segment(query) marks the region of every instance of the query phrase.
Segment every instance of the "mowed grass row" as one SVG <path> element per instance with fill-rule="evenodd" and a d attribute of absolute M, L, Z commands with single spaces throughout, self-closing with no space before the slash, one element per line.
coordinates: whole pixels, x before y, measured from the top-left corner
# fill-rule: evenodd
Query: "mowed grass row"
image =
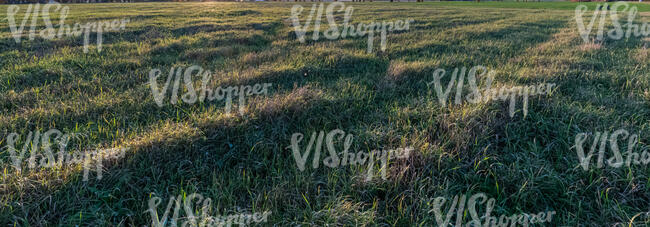
<path fill-rule="evenodd" d="M 431 205 L 434 198 L 483 192 L 497 201 L 493 216 L 554 210 L 557 214 L 550 225 L 609 225 L 627 223 L 649 207 L 648 168 L 640 164 L 630 168 L 581 170 L 573 145 L 576 133 L 623 129 L 640 134 L 642 143 L 648 142 L 649 96 L 647 37 L 585 44 L 577 32 L 572 3 L 561 3 L 565 10 L 521 9 L 550 4 L 498 3 L 346 4 L 355 8 L 351 23 L 415 19 L 408 32 L 389 33 L 387 51 L 380 52 L 377 39 L 374 53 L 366 53 L 367 37 L 298 42 L 288 19 L 293 3 L 142 3 L 71 5 L 67 24 L 130 18 L 125 31 L 105 32 L 102 51 L 83 52 L 82 37 L 14 42 L 6 19 L 0 22 L 0 156 L 4 166 L 0 187 L 0 223 L 15 225 L 150 225 L 152 219 L 147 211 L 151 195 L 163 198 L 159 216 L 171 195 L 198 193 L 213 200 L 213 213 L 226 215 L 239 212 L 272 211 L 268 225 L 325 224 L 356 225 L 436 225 Z M 15 132 L 24 137 L 31 131 L 54 129 L 84 135 L 68 144 L 68 151 L 120 146 L 131 148 L 123 159 L 106 163 L 102 180 L 82 181 L 82 166 L 14 172 L 6 149 L 8 133 Z M 305 133 L 341 129 L 356 136 L 351 151 L 413 146 L 416 152 L 407 160 L 391 164 L 387 181 L 377 177 L 365 183 L 366 166 L 299 170 L 288 146 L 293 133 Z M 433 89 L 427 87 L 436 68 L 471 67 L 479 64 L 497 72 L 493 87 L 549 83 L 558 85 L 551 95 L 531 98 L 527 117 L 523 117 L 519 99 L 515 116 L 509 118 L 507 102 L 441 106 Z M 219 75 L 218 80 L 212 80 L 212 87 L 272 83 L 269 95 L 248 98 L 244 113 L 225 113 L 223 100 L 198 104 L 156 105 L 148 83 L 150 69 L 159 68 L 165 77 L 171 67 L 188 67 L 196 64 Z M 635 224 L 648 224 L 644 216 L 634 218 Z M 6 12 L 7 6 L 0 6 L 0 12 Z"/>

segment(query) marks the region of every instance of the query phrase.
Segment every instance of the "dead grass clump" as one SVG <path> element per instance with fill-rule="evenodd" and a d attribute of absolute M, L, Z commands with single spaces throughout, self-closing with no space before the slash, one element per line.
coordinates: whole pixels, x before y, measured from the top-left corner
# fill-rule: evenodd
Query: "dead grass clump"
<path fill-rule="evenodd" d="M 185 141 L 191 138 L 197 138 L 201 134 L 200 130 L 188 123 L 177 123 L 170 121 L 165 121 L 148 131 L 144 133 L 137 138 L 132 140 L 124 141 L 125 147 L 129 147 L 133 150 L 137 150 L 143 147 L 149 147 L 158 144 L 163 144 L 169 147 L 173 147 L 179 143 L 179 141 Z"/>
<path fill-rule="evenodd" d="M 209 49 L 195 49 L 187 50 L 184 55 L 184 58 L 189 60 L 204 61 L 213 57 L 217 54 L 218 49 L 216 48 L 211 48 Z"/>
<path fill-rule="evenodd" d="M 217 54 L 224 57 L 232 57 L 238 54 L 239 52 L 239 50 L 230 46 L 225 46 L 217 49 L 215 52 Z"/>
<path fill-rule="evenodd" d="M 268 51 L 256 52 L 252 52 L 248 53 L 242 57 L 242 61 L 248 65 L 259 65 L 265 62 L 271 61 L 276 58 L 276 57 L 279 53 L 279 51 L 277 50 L 266 50 Z"/>
<path fill-rule="evenodd" d="M 332 208 L 328 209 L 324 209 L 319 211 L 314 212 L 314 225 L 328 225 L 332 224 L 335 226 L 340 226 L 353 225 L 357 223 L 370 223 L 377 218 L 375 213 L 372 209 L 368 210 L 364 209 L 364 204 L 362 203 L 352 201 L 349 199 L 342 199 L 334 204 Z M 331 222 L 335 219 L 334 223 Z"/>
<path fill-rule="evenodd" d="M 278 116 L 282 114 L 286 114 L 299 113 L 304 111 L 313 101 L 321 98 L 323 94 L 321 90 L 313 88 L 310 86 L 306 86 L 304 87 L 296 88 L 288 94 L 284 95 L 277 95 L 270 99 L 265 100 L 257 105 L 256 109 L 258 109 L 261 116 L 273 118 Z"/>
<path fill-rule="evenodd" d="M 592 42 L 586 43 L 583 44 L 578 47 L 579 50 L 584 51 L 589 51 L 598 50 L 602 48 L 602 43 L 598 42 Z"/>
<path fill-rule="evenodd" d="M 393 82 L 397 82 L 406 79 L 409 75 L 418 73 L 423 72 L 427 65 L 425 62 L 416 61 L 415 62 L 391 61 L 390 65 L 387 71 L 387 75 L 386 77 L 389 81 Z"/>
<path fill-rule="evenodd" d="M 166 37 L 165 33 L 162 32 L 157 29 L 158 28 L 151 28 L 146 30 L 148 31 L 144 33 L 139 36 L 139 40 L 151 40 L 155 39 L 164 38 Z"/>
<path fill-rule="evenodd" d="M 644 45 L 644 46 L 638 50 L 637 54 L 635 55 L 634 56 L 634 57 L 638 62 L 643 63 L 647 62 L 648 58 L 648 50 L 645 44 Z"/>
<path fill-rule="evenodd" d="M 408 146 L 414 149 L 410 151 L 408 158 L 395 159 L 391 159 L 386 171 L 386 180 L 391 181 L 400 182 L 407 184 L 416 180 L 422 173 L 426 165 L 432 161 L 432 160 L 422 154 L 423 146 Z M 363 186 L 371 184 L 377 184 L 385 180 L 382 178 L 380 169 L 374 169 L 373 173 L 374 175 L 371 181 L 366 181 L 367 171 L 362 171 L 356 177 L 357 181 L 355 183 L 359 186 Z M 377 160 L 375 164 L 378 165 L 372 168 L 381 168 L 381 161 Z"/>
<path fill-rule="evenodd" d="M 503 120 L 505 116 L 499 117 L 496 112 L 489 108 L 483 108 L 463 107 L 465 110 L 450 111 L 449 113 L 439 115 L 437 122 L 439 122 L 437 131 L 441 134 L 431 136 L 430 144 L 445 144 L 446 149 L 452 156 L 457 154 L 466 156 L 470 154 L 461 154 L 461 152 L 466 152 L 471 144 L 477 140 L 484 139 L 487 135 L 491 135 L 504 124 Z M 444 135 L 444 139 L 439 139 Z"/>
<path fill-rule="evenodd" d="M 545 53 L 552 50 L 560 48 L 569 43 L 573 40 L 578 37 L 573 30 L 569 29 L 565 29 L 560 32 L 553 34 L 553 38 L 552 39 L 537 46 L 537 47 L 534 48 L 541 53 Z"/>

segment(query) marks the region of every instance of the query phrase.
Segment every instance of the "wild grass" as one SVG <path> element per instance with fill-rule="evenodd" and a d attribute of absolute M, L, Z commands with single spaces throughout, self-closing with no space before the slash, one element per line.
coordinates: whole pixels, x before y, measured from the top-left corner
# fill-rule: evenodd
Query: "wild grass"
<path fill-rule="evenodd" d="M 345 3 L 356 8 L 351 23 L 413 18 L 410 31 L 389 34 L 387 52 L 366 53 L 367 37 L 299 43 L 288 20 L 293 3 L 158 3 L 70 5 L 69 23 L 130 18 L 125 31 L 105 33 L 103 51 L 83 53 L 82 37 L 14 42 L 6 20 L 0 22 L 0 146 L 5 147 L 7 134 L 52 129 L 85 135 L 70 144 L 68 150 L 122 146 L 131 148 L 123 159 L 107 164 L 102 180 L 82 181 L 81 166 L 14 173 L 6 149 L 0 150 L 4 168 L 0 183 L 0 222 L 4 225 L 64 226 L 79 225 L 151 225 L 147 202 L 153 194 L 167 200 L 171 195 L 199 193 L 212 200 L 215 213 L 226 215 L 244 211 L 273 211 L 267 225 L 436 225 L 430 202 L 436 197 L 483 192 L 497 201 L 495 214 L 534 213 L 553 210 L 558 214 L 549 225 L 560 226 L 628 224 L 636 214 L 649 211 L 648 166 L 581 170 L 573 145 L 576 133 L 623 129 L 640 133 L 642 142 L 647 143 L 650 126 L 647 40 L 636 38 L 584 44 L 577 31 L 574 16 L 575 3 Z M 337 129 L 356 135 L 352 151 L 413 146 L 416 153 L 408 160 L 391 166 L 387 180 L 363 181 L 364 167 L 307 169 L 300 173 L 288 147 L 292 133 L 309 133 Z M 483 65 L 497 72 L 494 87 L 547 83 L 558 84 L 551 95 L 531 98 L 526 118 L 520 111 L 511 119 L 506 102 L 441 106 L 435 92 L 426 86 L 436 68 L 470 67 Z M 147 83 L 150 69 L 159 68 L 165 73 L 172 67 L 185 67 L 197 65 L 221 75 L 210 85 L 219 86 L 272 83 L 269 95 L 248 99 L 245 114 L 225 113 L 223 102 L 157 106 Z M 649 224 L 647 217 L 635 217 L 634 224 Z M 647 4 L 639 4 L 641 12 L 648 10 Z"/>

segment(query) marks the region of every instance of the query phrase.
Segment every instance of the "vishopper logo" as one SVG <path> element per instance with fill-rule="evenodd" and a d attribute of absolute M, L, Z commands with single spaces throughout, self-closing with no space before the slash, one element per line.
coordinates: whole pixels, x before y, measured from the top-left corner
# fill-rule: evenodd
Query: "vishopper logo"
<path fill-rule="evenodd" d="M 466 67 L 459 68 L 455 68 L 445 89 L 441 81 L 449 73 L 444 69 L 436 69 L 433 74 L 433 81 L 425 82 L 429 88 L 433 85 L 441 106 L 446 107 L 452 89 L 456 84 L 456 89 L 454 99 L 454 104 L 459 105 L 466 101 L 473 104 L 489 102 L 493 100 L 509 101 L 509 111 L 510 117 L 514 117 L 517 97 L 522 97 L 523 107 L 523 115 L 526 116 L 528 112 L 528 108 L 529 96 L 536 95 L 549 94 L 552 90 L 555 84 L 542 83 L 537 85 L 506 87 L 502 87 L 499 89 L 491 88 L 495 72 L 493 71 L 488 71 L 486 67 L 482 66 L 474 66 L 468 70 Z M 466 75 L 470 91 L 463 100 L 464 84 Z M 485 79 L 485 89 L 480 89 L 477 85 L 477 80 L 479 81 Z"/>
<path fill-rule="evenodd" d="M 591 42 L 590 35 L 594 29 L 594 25 L 598 24 L 596 35 L 596 40 L 602 41 L 606 36 L 613 40 L 618 40 L 625 38 L 644 36 L 650 35 L 650 27 L 646 21 L 640 25 L 634 23 L 638 10 L 636 6 L 630 6 L 630 4 L 626 2 L 618 2 L 612 5 L 611 11 L 608 2 L 602 5 L 598 4 L 591 17 L 587 25 L 583 20 L 583 15 L 587 12 L 588 8 L 586 5 L 577 5 L 575 12 L 575 18 L 580 35 L 585 42 Z M 608 15 L 614 28 L 605 33 L 605 26 Z M 623 24 L 619 21 L 619 13 L 623 14 L 623 13 L 627 12 L 627 23 Z"/>
<path fill-rule="evenodd" d="M 42 134 L 39 131 L 29 132 L 26 138 L 22 143 L 22 148 L 17 149 L 17 145 L 20 141 L 20 135 L 17 133 L 12 133 L 7 136 L 7 145 L 5 146 L 10 156 L 11 164 L 18 173 L 24 172 L 26 166 L 30 170 L 45 168 L 60 168 L 65 165 L 83 164 L 83 181 L 87 181 L 93 164 L 94 163 L 98 181 L 103 177 L 103 160 L 119 159 L 124 156 L 125 152 L 128 148 L 116 148 L 110 149 L 83 151 L 76 151 L 72 153 L 66 152 L 66 148 L 71 138 L 75 137 L 75 135 L 62 132 L 56 129 L 51 129 Z M 55 157 L 52 149 L 55 143 L 58 145 L 58 152 Z M 29 150 L 29 158 L 25 160 L 25 155 Z"/>
<path fill-rule="evenodd" d="M 40 37 L 47 40 L 51 40 L 55 38 L 63 38 L 64 36 L 75 37 L 84 35 L 84 53 L 88 53 L 89 40 L 91 32 L 97 32 L 97 38 L 96 42 L 97 46 L 97 51 L 101 53 L 103 40 L 102 33 L 105 31 L 116 31 L 125 29 L 125 25 L 130 21 L 127 19 L 109 21 L 89 22 L 85 24 L 75 23 L 72 27 L 64 23 L 69 13 L 69 6 L 62 7 L 60 3 L 53 3 L 44 5 L 36 4 L 29 4 L 19 26 L 17 25 L 15 16 L 19 12 L 21 7 L 17 5 L 10 5 L 7 9 L 7 16 L 12 35 L 16 43 L 20 43 L 23 36 L 23 31 L 27 22 L 31 19 L 29 34 L 29 40 L 33 40 L 36 36 L 36 28 L 38 24 L 39 13 L 46 27 L 38 33 Z M 53 13 L 59 11 L 58 31 L 54 27 L 50 15 L 50 9 L 54 7 Z"/>
<path fill-rule="evenodd" d="M 177 226 L 180 221 L 182 226 L 225 226 L 238 225 L 245 226 L 254 223 L 264 223 L 268 221 L 268 217 L 271 213 L 270 211 L 241 214 L 237 214 L 224 216 L 212 216 L 212 200 L 209 198 L 204 198 L 201 194 L 195 193 L 188 195 L 171 196 L 163 213 L 162 217 L 158 215 L 158 207 L 161 203 L 162 199 L 156 196 L 151 197 L 148 202 L 149 209 L 146 211 L 152 216 L 152 227 Z M 179 217 L 183 211 L 186 217 Z M 169 217 L 173 205 L 173 212 L 171 217 Z M 180 208 L 183 203 L 183 209 Z"/>
<path fill-rule="evenodd" d="M 328 5 L 325 12 L 329 28 L 322 34 L 326 39 L 333 40 L 340 38 L 353 37 L 361 37 L 368 36 L 367 49 L 367 53 L 372 53 L 374 41 L 375 32 L 380 33 L 381 39 L 380 43 L 382 52 L 386 50 L 387 43 L 386 38 L 387 32 L 392 31 L 404 31 L 410 29 L 410 23 L 414 23 L 414 19 L 401 20 L 397 20 L 393 22 L 370 22 L 369 24 L 359 23 L 356 26 L 349 24 L 351 18 L 354 10 L 351 6 L 346 7 L 342 2 L 336 2 Z M 306 43 L 305 36 L 313 20 L 314 20 L 313 29 L 312 40 L 317 41 L 320 37 L 321 22 L 324 8 L 324 3 L 318 5 L 313 3 L 309 16 L 305 19 L 304 24 L 301 25 L 299 16 L 303 13 L 304 7 L 300 5 L 294 5 L 291 10 L 291 19 L 298 40 L 302 43 Z M 338 24 L 334 15 L 335 10 L 337 12 L 345 12 L 343 20 L 342 29 L 340 29 Z"/>
<path fill-rule="evenodd" d="M 233 98 L 237 96 L 240 115 L 244 115 L 245 105 L 245 97 L 253 95 L 268 95 L 268 88 L 273 85 L 270 83 L 224 87 L 210 88 L 209 85 L 213 74 L 209 71 L 205 71 L 202 67 L 194 65 L 185 69 L 182 67 L 173 67 L 171 68 L 162 88 L 158 86 L 158 79 L 161 74 L 161 69 L 152 69 L 149 74 L 149 84 L 156 103 L 159 107 L 163 107 L 166 94 L 172 84 L 170 100 L 171 104 L 176 104 L 178 101 L 179 92 L 181 92 L 181 77 L 187 91 L 182 95 L 181 100 L 186 103 L 193 104 L 197 102 L 212 101 L 216 100 L 220 101 L 225 99 L 225 112 L 230 114 L 232 105 Z M 193 77 L 201 77 L 201 86 L 197 89 L 195 89 Z M 173 80 L 173 84 L 169 83 Z"/>
<path fill-rule="evenodd" d="M 444 206 L 449 200 L 444 197 L 436 197 L 433 202 L 433 208 L 429 212 L 434 214 L 437 226 L 449 226 L 455 210 L 456 212 L 456 221 L 454 226 L 460 227 L 461 226 L 481 226 L 486 227 L 509 226 L 517 226 L 518 224 L 526 227 L 532 224 L 548 222 L 551 223 L 555 211 L 541 212 L 534 214 L 515 214 L 510 216 L 502 215 L 498 218 L 491 216 L 496 202 L 495 198 L 489 198 L 483 193 L 478 193 L 469 197 L 469 200 L 466 195 L 456 196 L 451 201 L 446 214 L 442 212 Z M 479 217 L 477 210 L 477 204 L 481 205 L 487 202 L 484 215 Z M 471 221 L 463 225 L 463 219 L 468 211 Z M 480 223 L 483 219 L 483 224 Z"/>
<path fill-rule="evenodd" d="M 320 166 L 321 158 L 321 151 L 323 148 L 323 140 L 330 156 L 324 158 L 322 162 L 325 166 L 332 168 L 336 168 L 340 166 L 364 165 L 367 161 L 368 167 L 366 181 L 372 180 L 373 176 L 374 165 L 376 161 L 381 161 L 381 171 L 382 179 L 387 180 L 387 168 L 389 160 L 396 159 L 404 159 L 409 157 L 410 153 L 414 149 L 410 147 L 379 151 L 374 150 L 369 153 L 361 151 L 356 152 L 350 151 L 354 138 L 353 134 L 346 134 L 343 130 L 335 129 L 326 134 L 323 130 L 318 133 L 313 132 L 305 150 L 301 152 L 300 144 L 304 138 L 304 134 L 300 133 L 293 133 L 291 140 L 291 145 L 286 149 L 291 149 L 294 158 L 300 171 L 304 171 L 309 155 L 314 151 L 312 157 L 312 167 L 315 169 Z M 339 153 L 336 151 L 335 140 L 340 141 L 345 138 L 343 145 L 342 157 L 339 157 Z"/>
<path fill-rule="evenodd" d="M 635 152 L 635 148 L 639 142 L 639 135 L 630 133 L 624 129 L 620 129 L 611 133 L 607 131 L 591 133 L 579 133 L 575 139 L 575 148 L 581 167 L 586 171 L 588 171 L 591 163 L 592 157 L 597 154 L 596 165 L 597 168 L 603 168 L 606 157 L 607 145 L 609 142 L 609 147 L 612 154 L 607 160 L 607 165 L 613 168 L 619 168 L 624 165 L 629 168 L 632 165 L 647 165 L 650 161 L 650 154 L 645 146 L 641 154 Z M 626 158 L 624 158 L 619 149 L 619 141 L 623 142 L 622 144 L 627 147 Z M 591 139 L 591 145 L 589 145 L 589 151 L 586 155 L 584 147 L 586 141 Z"/>

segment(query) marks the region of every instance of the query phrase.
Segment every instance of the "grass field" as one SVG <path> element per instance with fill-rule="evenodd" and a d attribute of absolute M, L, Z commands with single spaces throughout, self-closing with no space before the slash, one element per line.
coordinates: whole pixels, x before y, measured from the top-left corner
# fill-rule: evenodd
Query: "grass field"
<path fill-rule="evenodd" d="M 170 196 L 198 193 L 212 200 L 212 210 L 217 214 L 270 211 L 268 222 L 260 224 L 283 226 L 308 225 L 431 226 L 437 223 L 431 209 L 434 198 L 483 193 L 496 200 L 494 215 L 556 211 L 548 226 L 643 226 L 650 223 L 650 186 L 648 165 L 582 170 L 573 146 L 577 133 L 624 129 L 640 135 L 640 144 L 647 144 L 650 131 L 649 39 L 641 37 L 585 44 L 579 35 L 574 17 L 575 3 L 430 3 L 345 3 L 355 9 L 351 23 L 413 18 L 409 31 L 388 33 L 386 51 L 366 52 L 367 37 L 299 42 L 289 20 L 293 3 L 155 3 L 70 5 L 69 23 L 130 18 L 124 30 L 104 33 L 101 53 L 92 44 L 87 54 L 83 50 L 83 37 L 25 40 L 16 44 L 6 18 L 7 6 L 0 6 L 0 147 L 3 174 L 0 179 L 0 225 L 5 226 L 140 226 L 153 224 L 148 204 L 153 195 L 164 199 L 157 212 L 161 214 Z M 366 166 L 299 170 L 289 148 L 293 133 L 328 132 L 337 128 L 354 135 L 353 151 L 411 146 L 415 149 L 409 158 L 391 163 L 387 177 L 364 181 Z M 83 135 L 70 141 L 67 151 L 97 148 L 129 147 L 123 158 L 105 162 L 102 180 L 92 176 L 84 182 L 82 164 L 17 172 L 9 165 L 8 136 L 12 131 L 24 138 L 31 132 L 51 129 Z M 551 95 L 531 97 L 525 118 L 518 103 L 518 112 L 510 118 L 506 101 L 442 106 L 434 90 L 426 86 L 435 70 L 482 65 L 496 72 L 494 87 L 549 83 L 557 84 Z M 210 86 L 234 86 L 270 82 L 269 94 L 248 97 L 241 115 L 236 102 L 232 112 L 226 113 L 224 101 L 156 105 L 149 83 L 150 70 L 158 68 L 165 74 L 173 67 L 188 67 L 196 64 L 219 75 Z M 637 4 L 640 11 L 650 11 L 649 4 Z M 463 220 L 472 220 L 466 211 Z M 640 21 L 650 21 L 645 13 Z M 312 3 L 300 3 L 308 9 Z"/>
<path fill-rule="evenodd" d="M 577 5 L 585 5 L 594 10 L 596 6 L 604 4 L 604 2 L 532 2 L 520 2 L 510 1 L 500 2 L 496 1 L 492 2 L 483 2 L 479 3 L 468 1 L 457 1 L 453 2 L 426 2 L 421 4 L 436 6 L 449 6 L 466 7 L 489 8 L 506 8 L 529 9 L 536 9 L 559 10 L 575 10 Z M 642 3 L 630 2 L 630 4 L 636 6 L 640 12 L 646 12 L 650 11 L 650 4 L 646 3 Z M 610 5 L 616 2 L 608 2 Z"/>

